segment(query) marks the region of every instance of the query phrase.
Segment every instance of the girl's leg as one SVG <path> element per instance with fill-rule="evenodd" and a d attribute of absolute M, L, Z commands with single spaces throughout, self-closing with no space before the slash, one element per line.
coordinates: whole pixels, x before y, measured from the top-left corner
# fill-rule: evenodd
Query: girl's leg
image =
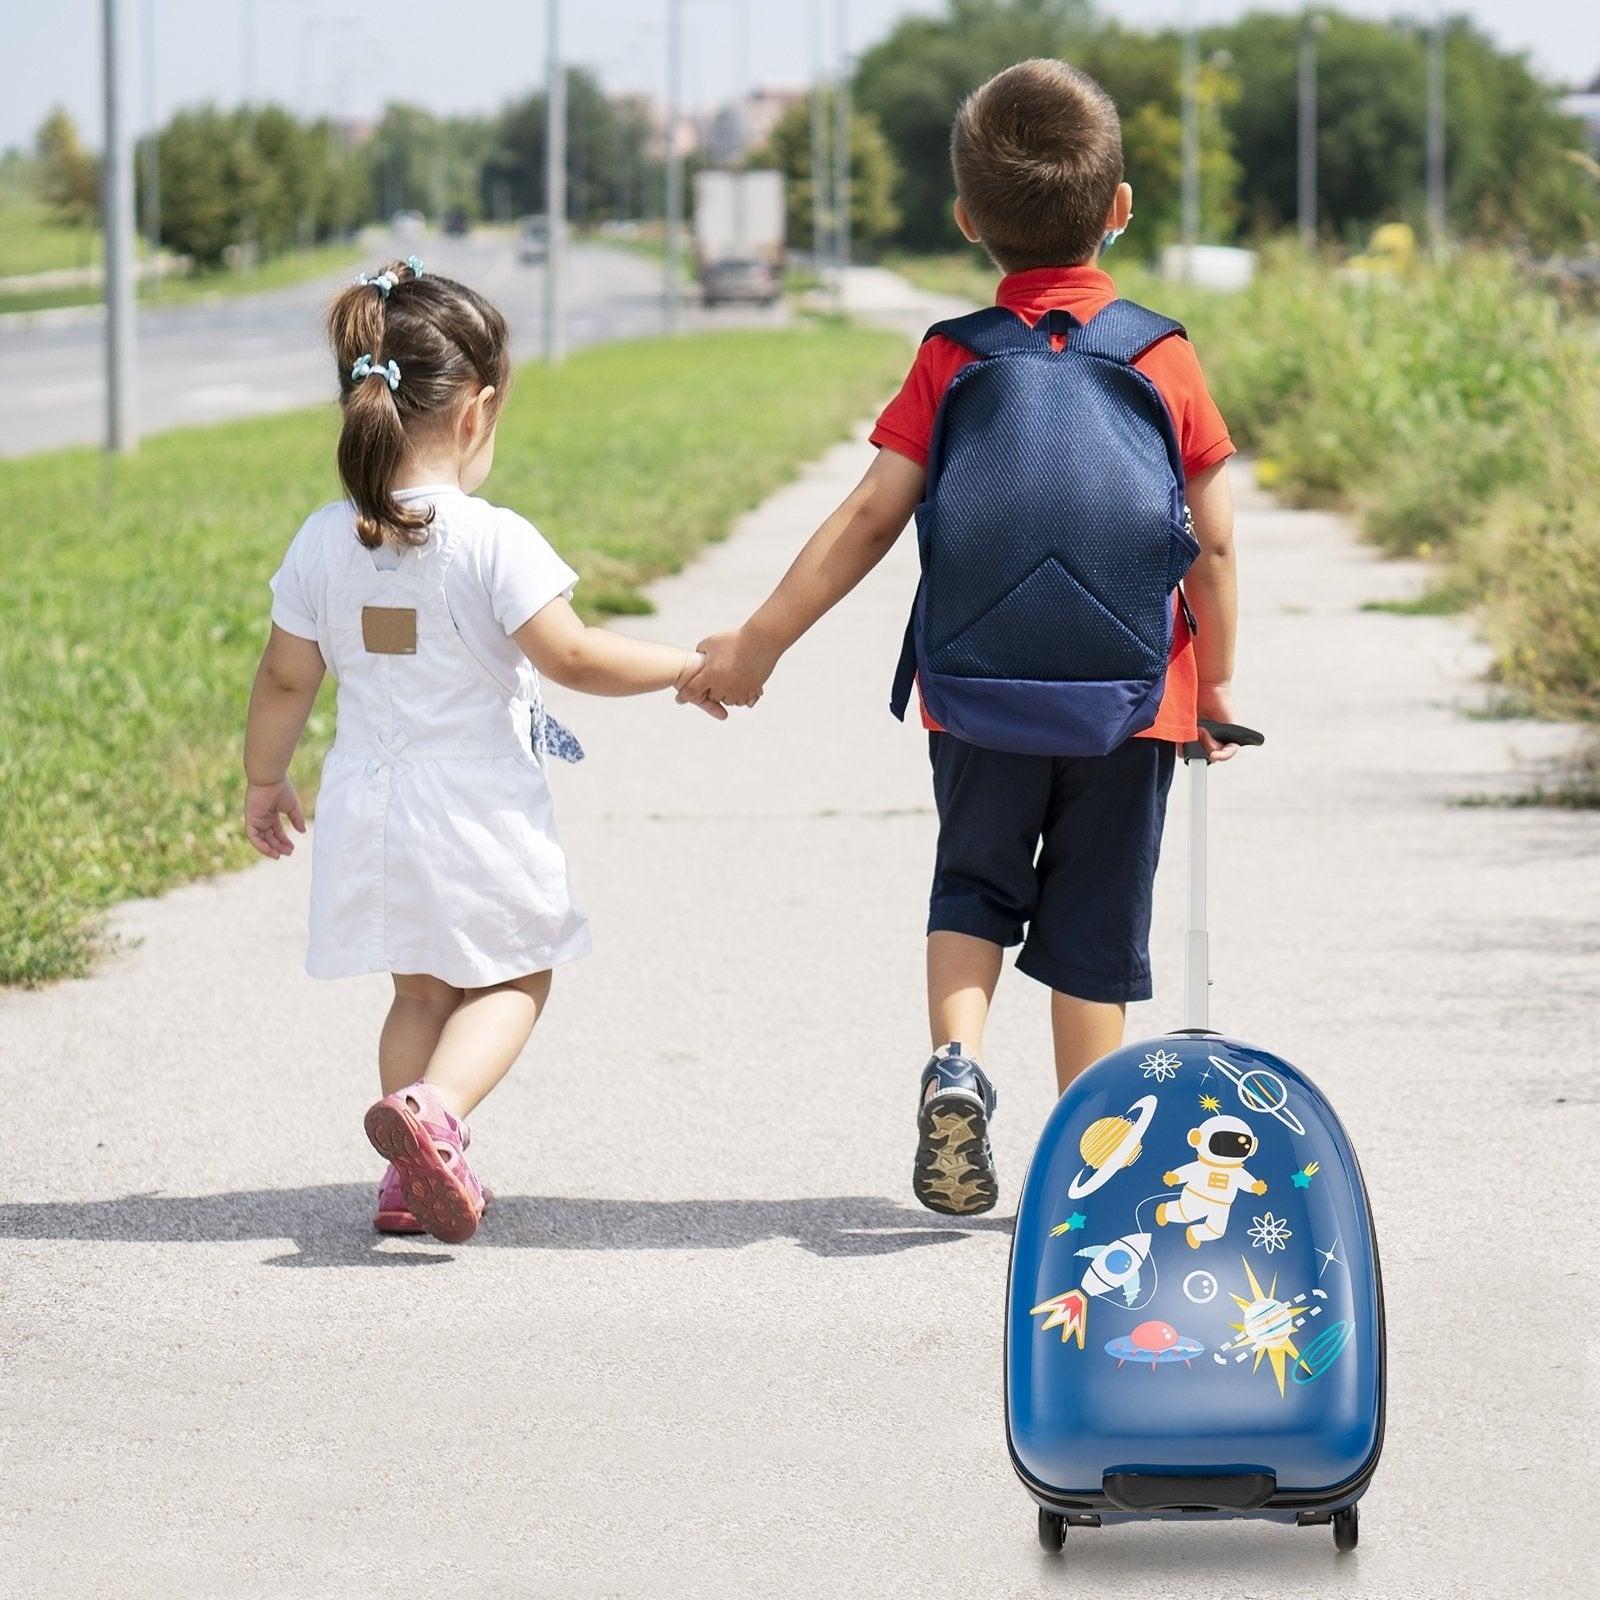
<path fill-rule="evenodd" d="M 504 1076 L 526 1044 L 550 993 L 552 974 L 547 970 L 488 987 L 454 991 L 459 998 L 441 1027 L 422 1076 L 454 1115 L 464 1119 Z"/>
<path fill-rule="evenodd" d="M 380 1036 L 379 1049 L 380 1081 L 384 1095 L 392 1094 L 424 1077 L 447 1021 L 463 999 L 463 991 L 427 974 L 392 974 L 395 994 Z"/>
<path fill-rule="evenodd" d="M 1081 1071 L 1122 1044 L 1125 1025 L 1125 1004 L 1083 1000 L 1059 991 L 1052 991 L 1051 1016 L 1058 1093 L 1063 1093 Z"/>

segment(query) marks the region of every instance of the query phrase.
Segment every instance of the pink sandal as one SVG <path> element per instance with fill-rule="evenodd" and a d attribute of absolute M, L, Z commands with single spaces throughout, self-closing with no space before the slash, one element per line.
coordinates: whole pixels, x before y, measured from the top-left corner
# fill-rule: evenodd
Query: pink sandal
<path fill-rule="evenodd" d="M 396 1235 L 419 1235 L 428 1232 L 417 1220 L 406 1203 L 400 1173 L 394 1165 L 390 1163 L 381 1182 L 373 1220 L 373 1228 L 380 1233 Z M 486 1185 L 483 1189 L 483 1214 L 485 1216 L 493 1199 L 493 1192 Z M 468 1131 L 463 1125 L 463 1149 L 471 1142 Z"/>
<path fill-rule="evenodd" d="M 485 1209 L 485 1193 L 462 1152 L 470 1137 L 464 1125 L 446 1109 L 433 1087 L 420 1081 L 371 1105 L 364 1119 L 365 1132 L 376 1150 L 391 1161 L 401 1198 L 419 1229 L 449 1243 L 462 1243 L 471 1238 Z M 381 1228 L 380 1217 L 398 1218 L 383 1202 L 391 1196 L 386 1177 L 374 1223 Z"/>

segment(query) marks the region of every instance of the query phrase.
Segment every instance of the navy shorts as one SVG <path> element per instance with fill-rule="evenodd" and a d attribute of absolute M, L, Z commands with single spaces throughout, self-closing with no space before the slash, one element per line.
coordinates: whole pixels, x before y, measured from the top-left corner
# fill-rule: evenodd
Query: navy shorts
<path fill-rule="evenodd" d="M 976 747 L 946 733 L 929 734 L 939 833 L 928 930 L 958 932 L 1005 946 L 1022 944 L 1016 967 L 1054 990 L 1082 999 L 1110 1003 L 1147 999 L 1152 994 L 1148 950 L 1153 884 L 1176 752 L 1169 741 L 1133 737 L 1103 757 L 1062 758 L 1006 753 Z"/>

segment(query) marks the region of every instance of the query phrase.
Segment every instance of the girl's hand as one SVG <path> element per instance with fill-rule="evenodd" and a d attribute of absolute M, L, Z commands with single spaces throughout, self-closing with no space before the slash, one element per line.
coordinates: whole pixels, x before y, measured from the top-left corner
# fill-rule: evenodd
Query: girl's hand
<path fill-rule="evenodd" d="M 754 706 L 761 698 L 764 684 L 776 662 L 755 648 L 743 629 L 734 629 L 705 638 L 698 647 L 701 663 L 699 671 L 678 687 L 679 703 L 712 701 L 723 705 Z"/>
<path fill-rule="evenodd" d="M 305 818 L 294 785 L 286 777 L 271 784 L 247 784 L 244 813 L 245 830 L 250 843 L 261 854 L 271 859 L 292 855 L 295 848 L 280 819 L 285 816 L 300 834 L 307 832 Z"/>
<path fill-rule="evenodd" d="M 727 710 L 719 701 L 687 693 L 686 686 L 704 669 L 706 658 L 700 651 L 686 652 L 685 663 L 674 684 L 677 704 L 693 703 L 717 720 L 727 720 Z"/>

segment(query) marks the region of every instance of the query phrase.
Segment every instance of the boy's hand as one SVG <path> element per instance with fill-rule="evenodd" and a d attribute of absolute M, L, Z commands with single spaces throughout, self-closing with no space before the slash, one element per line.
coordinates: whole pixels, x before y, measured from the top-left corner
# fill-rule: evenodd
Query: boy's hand
<path fill-rule="evenodd" d="M 717 720 L 727 720 L 727 710 L 716 698 L 694 699 L 687 694 L 686 687 L 704 667 L 706 658 L 702 651 L 686 652 L 684 666 L 673 686 L 676 691 L 676 700 L 679 704 L 692 703 Z"/>
<path fill-rule="evenodd" d="M 280 819 L 287 816 L 294 829 L 303 835 L 306 831 L 305 817 L 292 782 L 286 777 L 274 784 L 247 784 L 244 814 L 245 830 L 250 843 L 261 854 L 271 859 L 292 855 L 294 847 Z"/>
<path fill-rule="evenodd" d="M 1237 723 L 1238 719 L 1234 712 L 1231 685 L 1226 683 L 1209 684 L 1201 682 L 1198 689 L 1197 714 L 1199 718 L 1224 723 Z M 1199 731 L 1201 742 L 1207 752 L 1209 761 L 1214 763 L 1232 759 L 1241 747 L 1235 744 L 1222 744 L 1202 727 Z"/>
<path fill-rule="evenodd" d="M 743 629 L 734 629 L 708 637 L 697 647 L 704 657 L 704 666 L 679 689 L 678 700 L 683 703 L 719 702 L 723 705 L 752 706 L 760 699 L 764 684 L 776 662 L 755 647 Z"/>

